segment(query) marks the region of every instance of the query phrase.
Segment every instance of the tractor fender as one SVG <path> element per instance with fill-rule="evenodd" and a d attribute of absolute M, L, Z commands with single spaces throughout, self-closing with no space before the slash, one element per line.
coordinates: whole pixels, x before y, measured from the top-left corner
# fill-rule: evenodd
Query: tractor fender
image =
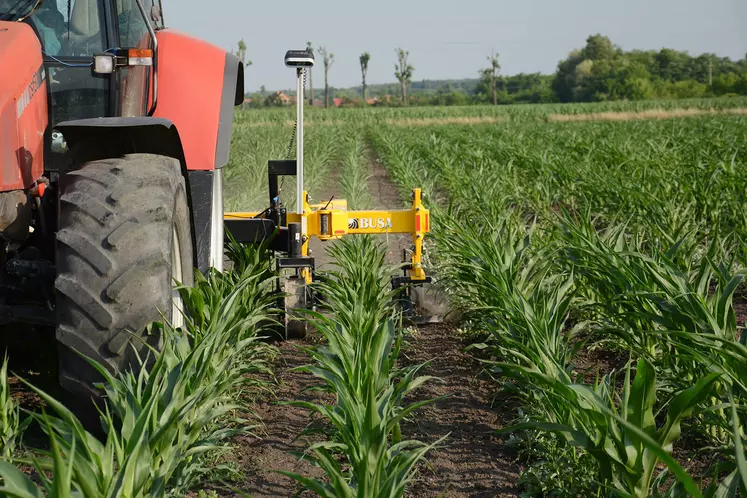
<path fill-rule="evenodd" d="M 137 153 L 153 154 L 170 157 L 179 160 L 186 184 L 192 229 L 194 261 L 197 268 L 205 274 L 211 266 L 222 271 L 223 259 L 223 215 L 222 170 L 189 170 L 179 132 L 174 124 L 168 119 L 151 117 L 110 117 L 78 120 L 63 122 L 54 127 L 64 138 L 67 148 L 64 161 L 65 169 L 74 165 L 96 160 L 121 157 L 126 154 Z"/>
<path fill-rule="evenodd" d="M 169 28 L 157 32 L 158 46 L 158 97 L 154 116 L 167 118 L 178 127 L 183 141 L 185 156 L 190 170 L 208 170 L 219 169 L 229 163 L 234 108 L 242 103 L 244 98 L 244 66 L 237 56 L 209 43 Z"/>

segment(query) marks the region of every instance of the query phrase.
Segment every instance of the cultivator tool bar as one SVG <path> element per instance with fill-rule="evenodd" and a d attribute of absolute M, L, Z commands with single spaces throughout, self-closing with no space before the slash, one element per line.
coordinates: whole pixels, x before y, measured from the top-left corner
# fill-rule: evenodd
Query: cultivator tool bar
<path fill-rule="evenodd" d="M 296 159 L 268 161 L 269 207 L 261 212 L 243 212 L 225 213 L 224 218 L 226 236 L 245 244 L 266 244 L 274 252 L 277 270 L 291 270 L 291 275 L 280 280 L 278 288 L 284 295 L 286 337 L 305 335 L 305 323 L 292 319 L 292 309 L 313 307 L 313 300 L 306 286 L 314 280 L 315 265 L 314 258 L 309 255 L 309 242 L 312 237 L 327 241 L 357 234 L 412 234 L 411 256 L 405 263 L 404 275 L 392 279 L 393 288 L 404 288 L 402 303 L 405 314 L 416 321 L 415 309 L 422 284 L 431 282 L 422 266 L 423 239 L 430 230 L 430 211 L 423 206 L 421 188 L 412 189 L 412 203 L 410 209 L 349 211 L 345 200 L 331 198 L 327 203 L 309 204 L 309 197 L 303 186 L 303 98 L 297 98 Z M 287 66 L 297 68 L 297 95 L 304 95 L 305 68 L 313 66 L 313 55 L 305 51 L 288 51 L 285 61 Z M 296 213 L 288 212 L 280 200 L 279 180 L 280 176 L 295 176 L 297 181 Z"/>

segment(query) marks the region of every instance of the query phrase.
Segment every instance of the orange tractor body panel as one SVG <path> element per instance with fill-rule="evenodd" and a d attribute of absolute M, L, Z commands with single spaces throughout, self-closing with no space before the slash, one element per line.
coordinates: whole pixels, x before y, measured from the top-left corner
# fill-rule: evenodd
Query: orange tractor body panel
<path fill-rule="evenodd" d="M 20 190 L 31 187 L 44 173 L 44 131 L 47 127 L 48 115 L 46 76 L 43 66 L 41 47 L 38 39 L 31 28 L 26 24 L 13 22 L 0 22 L 0 61 L 2 61 L 2 75 L 0 79 L 0 168 L 0 191 Z"/>
<path fill-rule="evenodd" d="M 211 170 L 215 168 L 221 113 L 221 107 L 225 78 L 226 52 L 218 47 L 198 39 L 171 29 L 157 31 L 158 49 L 158 100 L 155 116 L 169 119 L 179 131 L 188 170 Z"/>

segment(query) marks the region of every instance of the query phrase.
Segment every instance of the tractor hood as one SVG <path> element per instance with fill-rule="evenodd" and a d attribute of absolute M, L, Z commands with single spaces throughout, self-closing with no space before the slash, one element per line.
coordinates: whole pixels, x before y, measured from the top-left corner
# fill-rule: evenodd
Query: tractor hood
<path fill-rule="evenodd" d="M 30 187 L 39 177 L 43 171 L 43 137 L 48 121 L 46 75 L 43 65 L 41 46 L 32 28 L 27 24 L 16 22 L 0 22 L 0 96 L 0 191 L 15 190 Z"/>

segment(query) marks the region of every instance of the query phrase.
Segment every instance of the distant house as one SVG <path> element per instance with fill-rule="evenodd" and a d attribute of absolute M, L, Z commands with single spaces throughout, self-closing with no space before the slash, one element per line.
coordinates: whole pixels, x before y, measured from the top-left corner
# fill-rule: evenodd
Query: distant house
<path fill-rule="evenodd" d="M 292 100 L 288 95 L 281 91 L 276 91 L 274 95 L 275 95 L 275 99 L 285 105 L 290 104 Z"/>

